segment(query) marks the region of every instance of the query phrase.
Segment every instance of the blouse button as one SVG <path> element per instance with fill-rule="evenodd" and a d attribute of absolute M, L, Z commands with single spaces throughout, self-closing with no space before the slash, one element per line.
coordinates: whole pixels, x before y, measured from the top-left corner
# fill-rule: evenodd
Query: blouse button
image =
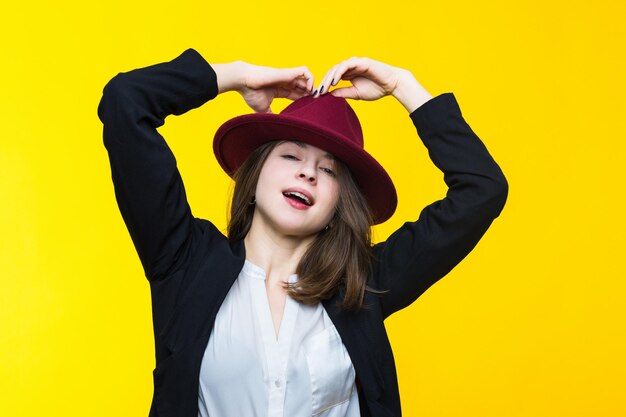
<path fill-rule="evenodd" d="M 281 384 L 280 379 L 276 379 L 274 383 L 277 388 L 280 387 Z"/>

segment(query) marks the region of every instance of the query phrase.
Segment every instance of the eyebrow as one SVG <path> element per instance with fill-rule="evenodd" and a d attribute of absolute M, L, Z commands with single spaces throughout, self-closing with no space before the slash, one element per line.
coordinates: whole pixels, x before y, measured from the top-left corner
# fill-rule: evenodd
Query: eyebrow
<path fill-rule="evenodd" d="M 308 146 L 308 144 L 295 140 L 286 140 L 283 142 L 287 142 L 296 144 L 298 147 L 303 148 L 307 148 Z M 325 153 L 324 156 L 329 159 L 333 160 L 337 159 L 333 155 L 329 153 Z"/>

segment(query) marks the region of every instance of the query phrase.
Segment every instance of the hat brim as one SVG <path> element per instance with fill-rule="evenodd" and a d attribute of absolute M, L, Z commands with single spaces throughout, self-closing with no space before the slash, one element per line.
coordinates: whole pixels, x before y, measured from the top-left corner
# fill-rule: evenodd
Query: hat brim
<path fill-rule="evenodd" d="M 337 132 L 332 132 L 318 125 L 284 115 L 269 113 L 255 113 L 235 117 L 224 123 L 216 132 L 213 144 L 213 148 L 217 161 L 225 172 L 231 177 L 254 150 L 265 143 L 278 140 L 291 140 L 303 142 L 325 150 L 347 165 L 361 191 L 368 202 L 372 211 L 374 224 L 382 223 L 391 217 L 397 207 L 397 195 L 393 182 L 385 170 L 370 154 L 347 139 L 341 138 Z"/>

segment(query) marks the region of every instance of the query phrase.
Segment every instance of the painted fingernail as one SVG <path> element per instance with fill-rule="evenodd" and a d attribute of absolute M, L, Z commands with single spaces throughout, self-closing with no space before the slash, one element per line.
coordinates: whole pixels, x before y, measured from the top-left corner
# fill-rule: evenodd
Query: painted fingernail
<path fill-rule="evenodd" d="M 313 96 L 317 95 L 318 90 L 316 89 L 313 94 Z"/>
<path fill-rule="evenodd" d="M 324 86 L 322 86 L 320 92 L 320 94 L 323 94 Z"/>
<path fill-rule="evenodd" d="M 331 81 L 331 85 L 334 85 L 334 77 Z"/>

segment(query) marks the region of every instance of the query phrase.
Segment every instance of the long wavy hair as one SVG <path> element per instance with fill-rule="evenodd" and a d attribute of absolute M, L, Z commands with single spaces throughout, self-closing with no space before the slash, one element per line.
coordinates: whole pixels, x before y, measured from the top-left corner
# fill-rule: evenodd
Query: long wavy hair
<path fill-rule="evenodd" d="M 340 193 L 335 213 L 328 227 L 319 232 L 300 260 L 296 270 L 298 281 L 294 283 L 285 283 L 284 287 L 292 298 L 300 302 L 311 305 L 333 296 L 342 287 L 346 291 L 339 307 L 348 310 L 358 310 L 365 307 L 363 303 L 366 290 L 376 293 L 382 292 L 367 286 L 367 279 L 372 269 L 372 260 L 371 227 L 373 222 L 370 208 L 349 170 L 342 162 L 337 160 L 335 165 Z M 231 203 L 227 234 L 230 241 L 236 241 L 244 239 L 251 227 L 255 206 L 250 204 L 253 199 L 261 170 L 269 154 L 282 141 L 272 141 L 258 147 L 247 159 L 233 176 L 235 184 Z"/>

